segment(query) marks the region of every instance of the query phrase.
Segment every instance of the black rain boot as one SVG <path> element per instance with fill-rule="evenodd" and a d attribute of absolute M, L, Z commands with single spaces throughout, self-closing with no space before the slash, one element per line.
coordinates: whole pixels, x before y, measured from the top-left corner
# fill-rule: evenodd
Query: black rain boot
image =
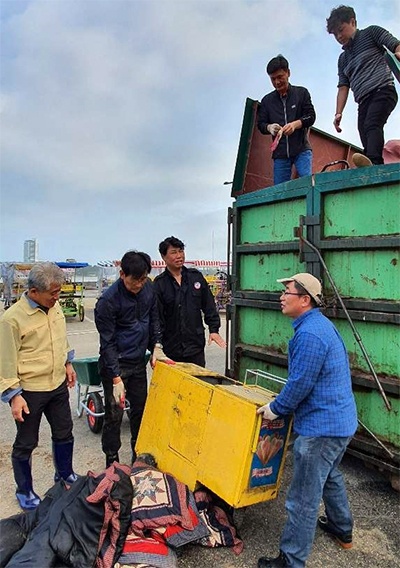
<path fill-rule="evenodd" d="M 31 471 L 31 459 L 23 459 L 12 458 L 12 464 L 16 486 L 17 484 L 16 495 L 17 499 L 21 508 L 26 511 L 33 510 L 40 504 L 41 500 L 38 495 L 34 492 Z"/>
<path fill-rule="evenodd" d="M 53 456 L 55 471 L 54 481 L 56 482 L 62 479 L 68 484 L 71 484 L 79 478 L 74 472 L 72 463 L 74 440 L 72 439 L 65 442 L 53 442 Z"/>

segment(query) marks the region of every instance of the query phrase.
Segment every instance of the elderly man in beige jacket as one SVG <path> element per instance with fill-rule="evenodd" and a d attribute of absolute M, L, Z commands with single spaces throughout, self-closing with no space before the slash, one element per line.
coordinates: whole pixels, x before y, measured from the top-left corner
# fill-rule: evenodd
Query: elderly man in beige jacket
<path fill-rule="evenodd" d="M 33 489 L 31 466 L 31 456 L 38 443 L 40 422 L 44 413 L 51 429 L 55 470 L 55 480 L 63 479 L 67 484 L 77 480 L 72 465 L 73 444 L 72 423 L 68 387 L 74 387 L 76 375 L 71 362 L 74 353 L 70 349 L 67 341 L 65 317 L 58 301 L 64 277 L 62 270 L 54 263 L 39 263 L 31 269 L 28 279 L 28 289 L 19 300 L 4 313 L 0 320 L 0 389 L 2 401 L 8 403 L 16 423 L 17 432 L 12 452 L 12 464 L 17 487 L 16 496 L 22 509 L 31 510 L 38 506 L 40 499 Z"/>

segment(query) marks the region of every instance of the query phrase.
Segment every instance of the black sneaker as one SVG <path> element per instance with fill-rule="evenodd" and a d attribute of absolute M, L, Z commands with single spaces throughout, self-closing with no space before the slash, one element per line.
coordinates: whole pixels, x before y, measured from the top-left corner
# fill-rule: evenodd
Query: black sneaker
<path fill-rule="evenodd" d="M 107 468 L 115 462 L 119 462 L 119 457 L 118 453 L 116 454 L 106 454 L 106 468 Z"/>
<path fill-rule="evenodd" d="M 352 532 L 348 533 L 341 533 L 331 524 L 326 516 L 320 516 L 318 519 L 318 526 L 325 532 L 335 538 L 335 539 L 342 548 L 347 549 L 352 548 Z"/>
<path fill-rule="evenodd" d="M 257 566 L 259 568 L 289 568 L 289 564 L 286 555 L 281 551 L 278 557 L 273 558 L 271 557 L 263 557 L 259 558 Z"/>

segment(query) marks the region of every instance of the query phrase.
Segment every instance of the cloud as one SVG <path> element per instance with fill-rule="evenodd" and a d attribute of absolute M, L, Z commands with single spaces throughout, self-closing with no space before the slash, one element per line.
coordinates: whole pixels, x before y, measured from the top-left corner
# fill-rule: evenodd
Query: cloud
<path fill-rule="evenodd" d="M 210 238 L 204 238 L 204 233 L 222 234 L 230 199 L 230 188 L 221 184 L 232 179 L 246 95 L 258 99 L 272 88 L 265 74 L 265 63 L 280 51 L 290 59 L 294 83 L 309 87 L 318 113 L 317 126 L 333 134 L 332 120 L 336 93 L 336 62 L 340 48 L 325 31 L 325 19 L 332 6 L 327 0 L 269 0 L 265 1 L 227 0 L 66 1 L 38 1 L 7 3 L 2 13 L 2 80 L 1 109 L 2 225 L 3 258 L 21 257 L 23 239 L 37 236 L 44 257 L 74 257 L 92 261 L 125 251 L 126 227 L 135 226 L 135 238 L 142 248 L 156 252 L 158 241 L 174 230 L 202 256 L 210 256 Z M 350 101 L 343 122 L 345 139 L 358 143 L 354 107 Z M 383 5 L 380 13 L 358 1 L 360 14 L 394 24 L 395 18 Z M 225 255 L 225 237 L 218 246 L 214 241 L 214 254 Z M 63 229 L 75 225 L 74 231 L 65 236 Z"/>
<path fill-rule="evenodd" d="M 9 167 L 19 170 L 23 161 L 33 177 L 40 177 L 43 187 L 53 192 L 55 183 L 60 189 L 70 185 L 72 190 L 107 191 L 148 183 L 147 169 L 157 169 L 159 163 L 172 161 L 171 148 L 188 147 L 188 135 L 195 146 L 201 146 L 198 129 L 207 110 L 201 103 L 208 85 L 215 81 L 216 73 L 227 74 L 227 68 L 238 67 L 264 43 L 265 34 L 255 34 L 253 30 L 261 28 L 266 15 L 265 3 L 217 2 L 172 2 L 118 3 L 119 8 L 126 11 L 126 19 L 108 25 L 108 18 L 115 10 L 115 3 L 101 3 L 102 9 L 99 14 L 97 2 L 84 2 L 85 26 L 81 21 L 83 17 L 78 3 L 62 2 L 33 2 L 19 20 L 11 22 L 9 32 L 20 47 L 16 58 L 6 64 L 5 96 L 3 102 L 3 160 Z M 286 24 L 288 33 L 295 33 L 297 8 Z M 279 28 L 272 28 L 269 38 L 270 45 L 279 40 Z"/>

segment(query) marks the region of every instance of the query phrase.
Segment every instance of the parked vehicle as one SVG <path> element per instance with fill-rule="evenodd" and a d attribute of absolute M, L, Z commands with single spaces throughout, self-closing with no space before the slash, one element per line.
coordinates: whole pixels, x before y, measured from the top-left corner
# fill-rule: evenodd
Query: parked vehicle
<path fill-rule="evenodd" d="M 65 282 L 62 286 L 59 301 L 65 317 L 74 317 L 78 316 L 79 320 L 83 323 L 85 317 L 84 300 L 84 277 L 82 276 L 80 280 L 77 277 L 77 269 L 80 269 L 89 266 L 88 263 L 68 262 L 55 262 L 65 273 Z"/>
<path fill-rule="evenodd" d="M 266 172 L 271 170 L 267 137 L 262 137 L 255 127 L 258 102 L 247 99 L 232 190 L 235 202 L 229 213 L 229 237 L 232 265 L 229 281 L 232 297 L 227 316 L 229 345 L 226 374 L 243 382 L 247 369 L 259 370 L 262 385 L 276 392 L 280 387 L 262 378 L 264 372 L 287 377 L 287 343 L 292 334 L 291 321 L 281 316 L 279 299 L 282 287 L 275 279 L 306 271 L 322 279 L 327 308 L 323 311 L 335 324 L 344 339 L 349 353 L 354 391 L 358 410 L 359 428 L 349 449 L 350 453 L 374 465 L 388 474 L 394 487 L 399 488 L 400 460 L 400 434 L 398 417 L 400 412 L 400 375 L 399 364 L 400 342 L 400 225 L 399 211 L 400 195 L 400 169 L 398 163 L 348 170 L 351 155 L 357 148 L 314 129 L 314 162 L 320 172 L 328 162 L 334 162 L 325 171 L 272 187 Z"/>
<path fill-rule="evenodd" d="M 14 303 L 19 300 L 24 291 L 28 290 L 28 275 L 34 263 L 25 263 L 5 262 L 0 265 L 2 282 L 2 298 L 4 302 L 4 309 L 8 309 Z"/>

